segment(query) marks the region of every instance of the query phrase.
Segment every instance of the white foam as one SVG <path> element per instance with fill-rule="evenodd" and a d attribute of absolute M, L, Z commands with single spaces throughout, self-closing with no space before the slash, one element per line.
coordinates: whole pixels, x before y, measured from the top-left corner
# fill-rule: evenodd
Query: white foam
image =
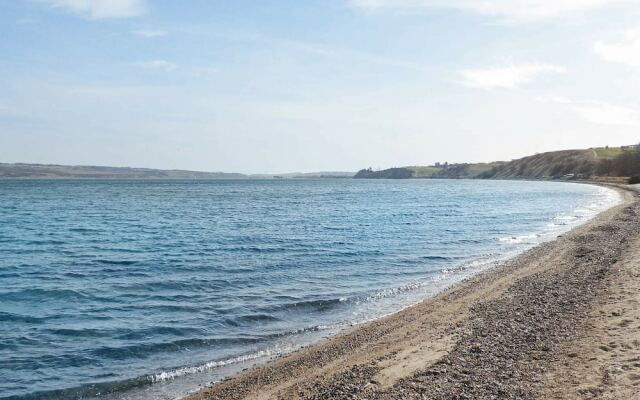
<path fill-rule="evenodd" d="M 562 221 L 569 221 L 574 220 L 578 217 L 571 215 L 559 215 L 555 217 L 555 220 Z"/>
<path fill-rule="evenodd" d="M 600 189 L 590 196 L 597 198 L 587 204 L 578 206 L 569 213 L 562 213 L 557 215 L 553 218 L 553 222 L 546 224 L 545 231 L 517 236 L 498 238 L 501 242 L 511 245 L 527 244 L 534 245 L 550 240 L 580 224 L 586 222 L 594 217 L 601 212 L 620 203 L 622 199 L 620 195 L 616 190 L 600 187 Z"/>
<path fill-rule="evenodd" d="M 234 364 L 251 361 L 270 356 L 284 352 L 290 351 L 293 349 L 280 349 L 276 351 L 275 349 L 265 349 L 256 352 L 224 360 L 216 361 L 211 361 L 195 366 L 187 366 L 168 371 L 163 371 L 149 376 L 150 382 L 155 383 L 170 380 L 185 375 L 204 372 L 208 370 Z"/>
<path fill-rule="evenodd" d="M 499 238 L 499 241 L 510 244 L 532 243 L 536 241 L 539 237 L 541 235 L 537 234 L 528 234 L 530 235 L 525 235 Z"/>

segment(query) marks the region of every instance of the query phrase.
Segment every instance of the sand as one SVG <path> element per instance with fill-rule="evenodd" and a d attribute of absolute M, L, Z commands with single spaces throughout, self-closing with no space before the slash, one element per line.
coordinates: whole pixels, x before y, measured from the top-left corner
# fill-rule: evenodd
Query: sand
<path fill-rule="evenodd" d="M 593 303 L 583 330 L 573 341 L 564 343 L 557 361 L 552 364 L 553 371 L 546 377 L 544 397 L 551 399 L 627 399 L 640 398 L 640 240 L 635 240 L 620 260 L 609 269 L 603 283 L 603 290 Z"/>
<path fill-rule="evenodd" d="M 598 217 L 551 242 L 542 244 L 499 266 L 460 283 L 448 290 L 419 304 L 382 319 L 358 326 L 339 335 L 249 370 L 192 394 L 186 399 L 439 399 L 581 399 L 598 398 L 627 399 L 640 398 L 640 233 L 640 203 L 635 192 L 621 189 L 625 199 L 622 204 L 602 213 Z"/>

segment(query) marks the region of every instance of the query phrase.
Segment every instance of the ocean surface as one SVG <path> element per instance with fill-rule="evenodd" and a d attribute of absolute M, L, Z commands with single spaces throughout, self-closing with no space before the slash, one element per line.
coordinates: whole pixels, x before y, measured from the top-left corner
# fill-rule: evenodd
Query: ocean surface
<path fill-rule="evenodd" d="M 0 398 L 31 399 L 49 398 L 174 399 L 205 383 L 336 332 L 345 327 L 400 310 L 472 274 L 546 240 L 550 240 L 620 200 L 616 192 L 600 187 L 570 183 L 448 180 L 413 180 L 399 181 L 334 179 L 292 180 L 157 181 L 0 181 Z"/>

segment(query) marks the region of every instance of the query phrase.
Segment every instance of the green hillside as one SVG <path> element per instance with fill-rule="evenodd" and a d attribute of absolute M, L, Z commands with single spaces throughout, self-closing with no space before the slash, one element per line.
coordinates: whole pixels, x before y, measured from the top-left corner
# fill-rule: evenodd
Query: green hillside
<path fill-rule="evenodd" d="M 502 162 L 496 162 L 492 163 L 483 163 L 471 164 L 467 163 L 427 166 L 416 166 L 393 168 L 376 171 L 369 169 L 359 171 L 354 178 L 385 179 L 400 179 L 417 178 L 434 179 L 438 178 L 463 179 L 471 179 L 478 178 L 503 164 Z"/>
<path fill-rule="evenodd" d="M 596 158 L 594 152 L 590 150 L 567 150 L 565 151 L 560 151 L 537 154 L 508 162 L 494 167 L 479 176 L 482 178 L 512 179 L 517 178 L 538 179 L 545 178 L 549 179 L 562 177 L 566 175 L 585 176 L 589 176 L 593 174 L 596 164 Z"/>
<path fill-rule="evenodd" d="M 619 155 L 622 151 L 623 147 L 601 147 L 597 148 L 594 148 L 593 151 L 596 158 L 603 159 L 609 159 L 614 158 Z"/>
<path fill-rule="evenodd" d="M 405 168 L 413 172 L 413 177 L 418 178 L 431 178 L 436 174 L 441 171 L 441 168 L 433 166 L 413 166 Z"/>
<path fill-rule="evenodd" d="M 492 179 L 577 179 L 597 177 L 628 177 L 640 174 L 640 149 L 636 146 L 624 146 L 622 147 L 610 147 L 581 150 L 566 150 L 542 153 L 506 162 L 447 164 L 439 164 L 428 166 L 412 166 L 388 169 L 379 171 L 363 170 L 357 173 L 355 178 L 375 178 L 398 179 L 417 178 Z"/>

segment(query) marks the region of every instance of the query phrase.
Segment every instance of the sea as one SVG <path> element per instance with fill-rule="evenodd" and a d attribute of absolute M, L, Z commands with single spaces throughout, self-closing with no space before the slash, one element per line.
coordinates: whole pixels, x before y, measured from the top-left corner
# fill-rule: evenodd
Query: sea
<path fill-rule="evenodd" d="M 529 181 L 442 180 L 266 179 L 254 180 L 0 180 L 0 399 L 176 399 L 209 383 L 337 333 L 346 328 L 396 312 L 545 241 L 549 241 L 621 201 L 618 193 L 610 189 L 587 184 Z"/>

